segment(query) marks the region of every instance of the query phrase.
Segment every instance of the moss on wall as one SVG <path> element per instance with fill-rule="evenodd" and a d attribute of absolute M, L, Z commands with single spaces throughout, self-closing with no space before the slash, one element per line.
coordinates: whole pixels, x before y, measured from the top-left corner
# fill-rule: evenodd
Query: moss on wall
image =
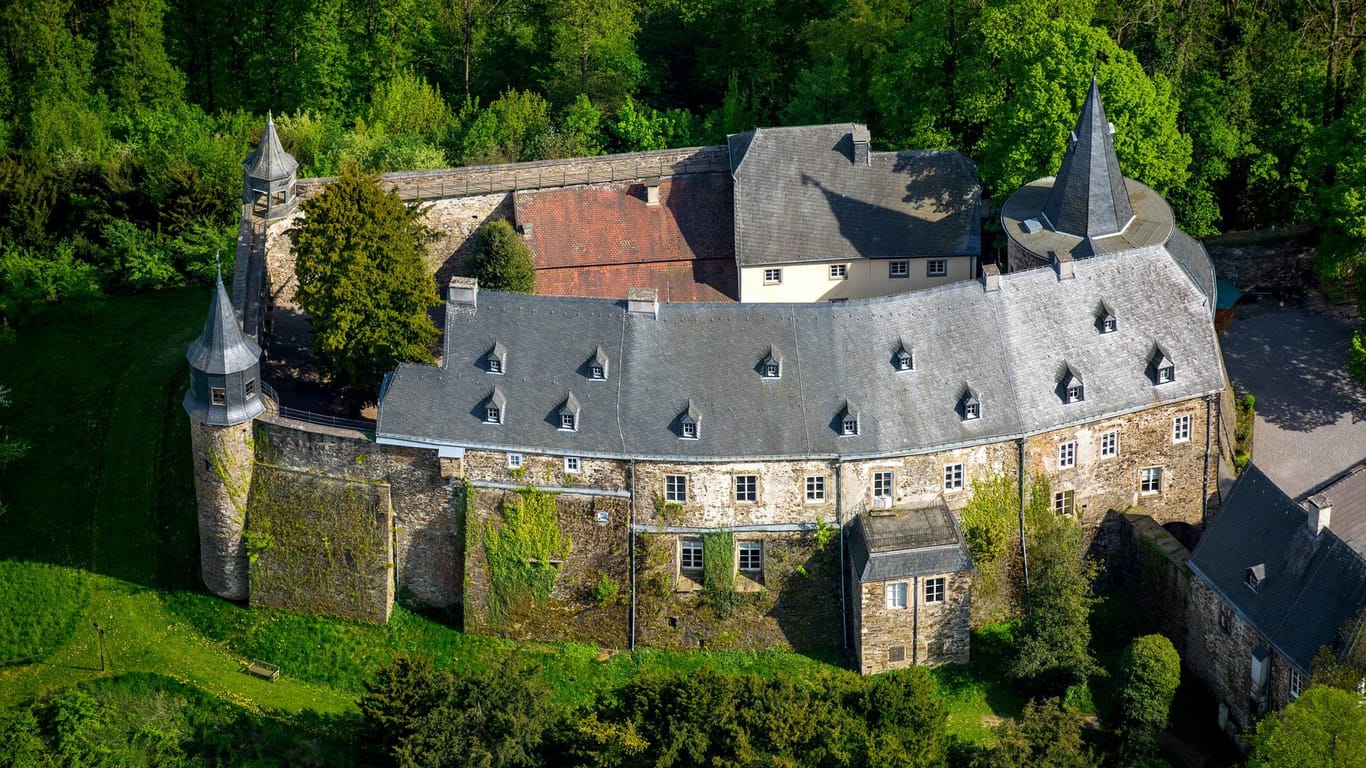
<path fill-rule="evenodd" d="M 510 605 L 529 601 L 533 606 L 543 604 L 551 595 L 561 565 L 572 549 L 572 540 L 562 533 L 558 525 L 558 507 L 555 494 L 526 486 L 503 500 L 501 519 L 485 522 L 480 528 L 489 574 L 489 594 L 486 608 L 490 619 L 504 618 Z"/>

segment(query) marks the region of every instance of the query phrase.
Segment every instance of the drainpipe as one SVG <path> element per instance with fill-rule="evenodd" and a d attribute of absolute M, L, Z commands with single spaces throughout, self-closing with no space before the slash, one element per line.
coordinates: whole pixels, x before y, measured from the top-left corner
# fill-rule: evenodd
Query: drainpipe
<path fill-rule="evenodd" d="M 1212 436 L 1211 432 L 1212 422 L 1212 410 L 1214 395 L 1208 395 L 1206 399 L 1206 441 L 1202 479 L 1201 514 L 1201 523 L 1202 531 L 1205 526 L 1208 506 L 1209 484 L 1210 454 L 1212 446 Z"/>
<path fill-rule="evenodd" d="M 912 655 L 913 665 L 918 665 L 918 637 L 919 603 L 919 577 L 912 577 L 912 588 L 914 595 L 912 603 L 913 607 L 913 616 Z"/>
<path fill-rule="evenodd" d="M 1026 507 L 1025 472 L 1025 438 L 1021 437 L 1017 440 L 1018 452 L 1018 476 L 1020 552 L 1022 563 L 1024 586 L 1027 594 L 1029 586 L 1029 576 L 1027 555 L 1025 511 Z"/>
<path fill-rule="evenodd" d="M 630 463 L 631 482 L 630 517 L 628 525 L 628 550 L 630 577 L 630 594 L 629 636 L 628 647 L 633 653 L 636 649 L 637 584 L 635 563 L 636 485 L 635 459 L 631 458 Z"/>
<path fill-rule="evenodd" d="M 846 561 L 842 498 L 842 485 L 843 457 L 836 459 L 835 469 L 836 521 L 839 528 L 839 571 L 841 610 L 841 649 L 848 651 L 848 613 L 846 601 Z"/>

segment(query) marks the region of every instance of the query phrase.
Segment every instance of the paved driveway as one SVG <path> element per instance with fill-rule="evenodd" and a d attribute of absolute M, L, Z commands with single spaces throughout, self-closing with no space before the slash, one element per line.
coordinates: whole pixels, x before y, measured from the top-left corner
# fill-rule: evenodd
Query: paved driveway
<path fill-rule="evenodd" d="M 1274 298 L 1264 298 L 1258 303 L 1238 305 L 1233 323 L 1221 337 L 1227 371 L 1237 390 L 1252 392 L 1256 397 L 1256 420 L 1252 460 L 1293 498 L 1308 492 L 1366 457 L 1366 391 L 1345 373 L 1346 354 L 1353 326 L 1307 307 L 1298 300 L 1288 300 L 1283 307 Z"/>

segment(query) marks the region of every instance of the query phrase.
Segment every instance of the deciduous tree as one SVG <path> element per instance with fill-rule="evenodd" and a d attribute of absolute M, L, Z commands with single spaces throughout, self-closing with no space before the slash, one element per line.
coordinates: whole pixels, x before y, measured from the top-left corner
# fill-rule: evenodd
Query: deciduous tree
<path fill-rule="evenodd" d="M 1119 732 L 1122 740 L 1121 751 L 1128 760 L 1140 761 L 1152 755 L 1156 747 L 1157 734 L 1166 726 L 1175 692 L 1180 682 L 1180 658 L 1172 643 L 1159 633 L 1136 638 L 1126 649 L 1121 663 Z"/>
<path fill-rule="evenodd" d="M 1311 686 L 1284 710 L 1270 715 L 1259 723 L 1251 740 L 1252 750 L 1248 768 L 1303 768 L 1310 765 L 1319 768 L 1346 768 L 1366 765 L 1366 711 L 1358 694 L 1324 686 Z"/>

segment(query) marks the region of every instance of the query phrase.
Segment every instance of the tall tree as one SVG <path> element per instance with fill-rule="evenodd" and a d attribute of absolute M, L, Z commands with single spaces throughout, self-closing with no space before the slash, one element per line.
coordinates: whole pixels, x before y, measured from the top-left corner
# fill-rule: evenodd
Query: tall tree
<path fill-rule="evenodd" d="M 301 203 L 305 221 L 291 232 L 295 255 L 299 306 L 310 317 L 314 347 L 326 372 L 341 382 L 363 393 L 375 393 L 381 377 L 401 362 L 430 362 L 437 331 L 427 313 L 430 308 L 439 304 L 432 275 L 426 268 L 426 245 L 432 233 L 419 221 L 420 211 L 403 203 L 394 192 L 381 190 L 376 179 L 350 167 L 320 194 Z"/>
<path fill-rule="evenodd" d="M 163 17 L 166 9 L 163 0 L 114 0 L 108 7 L 108 39 L 103 49 L 105 74 L 102 80 L 114 108 L 127 111 L 140 106 L 159 105 L 169 106 L 179 104 L 183 94 L 184 76 L 174 68 L 167 57 L 163 41 Z"/>
<path fill-rule="evenodd" d="M 633 92 L 643 74 L 643 66 L 635 50 L 635 36 L 639 26 L 635 5 L 629 0 L 554 0 L 548 8 L 551 37 L 551 66 L 553 73 L 548 82 L 548 90 L 557 104 L 568 104 L 576 94 L 585 94 L 594 102 L 613 108 Z"/>
<path fill-rule="evenodd" d="M 1366 765 L 1366 711 L 1358 694 L 1324 686 L 1312 686 L 1281 712 L 1271 714 L 1259 723 L 1251 740 L 1252 749 L 1248 768 L 1303 768 L 1310 765 L 1319 768 L 1345 768 Z"/>
<path fill-rule="evenodd" d="M 1121 678 L 1119 692 L 1120 714 L 1119 729 L 1122 742 L 1121 751 L 1129 761 L 1140 763 L 1155 753 L 1158 733 L 1166 727 L 1172 702 L 1180 681 L 1180 658 L 1170 640 L 1158 633 L 1137 638 L 1126 648 L 1121 664 Z"/>

